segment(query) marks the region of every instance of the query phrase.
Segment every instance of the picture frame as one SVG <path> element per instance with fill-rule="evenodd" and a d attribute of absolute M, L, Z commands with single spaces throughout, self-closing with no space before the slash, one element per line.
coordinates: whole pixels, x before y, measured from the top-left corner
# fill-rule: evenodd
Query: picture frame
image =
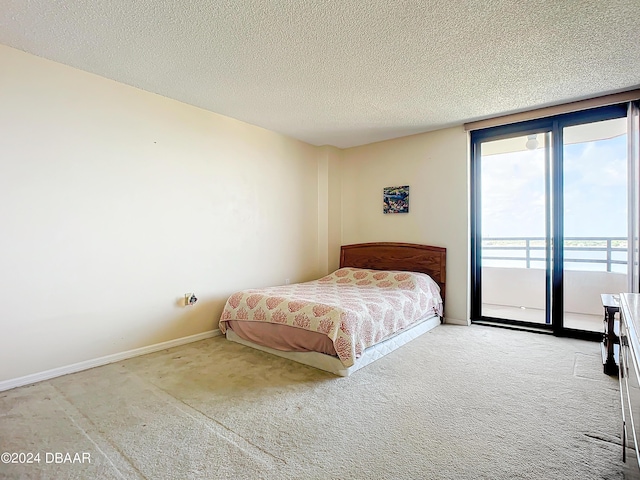
<path fill-rule="evenodd" d="M 404 186 L 386 187 L 383 188 L 383 214 L 408 213 L 409 211 L 409 185 Z"/>

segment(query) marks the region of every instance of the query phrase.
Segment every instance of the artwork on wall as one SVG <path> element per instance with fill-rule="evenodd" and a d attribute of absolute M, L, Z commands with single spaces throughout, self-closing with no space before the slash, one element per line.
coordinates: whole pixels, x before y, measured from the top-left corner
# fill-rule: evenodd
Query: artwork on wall
<path fill-rule="evenodd" d="M 392 213 L 409 213 L 409 186 L 399 186 L 397 187 L 385 187 L 383 190 L 383 214 Z"/>

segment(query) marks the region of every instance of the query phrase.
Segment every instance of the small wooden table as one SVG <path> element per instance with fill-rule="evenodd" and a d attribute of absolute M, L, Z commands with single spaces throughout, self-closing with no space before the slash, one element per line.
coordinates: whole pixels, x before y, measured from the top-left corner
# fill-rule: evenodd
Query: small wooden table
<path fill-rule="evenodd" d="M 601 301 L 604 308 L 604 329 L 602 345 L 602 354 L 604 369 L 604 373 L 608 375 L 618 375 L 618 364 L 616 357 L 619 350 L 619 336 L 616 332 L 615 314 L 620 311 L 619 295 L 609 294 L 601 294 Z"/>

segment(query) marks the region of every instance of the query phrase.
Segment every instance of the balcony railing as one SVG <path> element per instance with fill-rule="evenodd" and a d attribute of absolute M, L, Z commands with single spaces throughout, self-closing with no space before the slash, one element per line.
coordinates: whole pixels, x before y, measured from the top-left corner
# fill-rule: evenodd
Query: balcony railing
<path fill-rule="evenodd" d="M 564 263 L 582 264 L 582 270 L 600 270 L 595 264 L 605 265 L 607 272 L 613 272 L 616 265 L 625 265 L 624 269 L 620 267 L 614 270 L 620 273 L 626 273 L 627 257 L 627 237 L 564 237 Z M 504 266 L 521 266 L 523 261 L 526 268 L 532 268 L 532 263 L 545 268 L 546 237 L 484 237 L 482 243 L 482 254 L 483 265 Z M 490 255 L 493 251 L 498 255 Z"/>

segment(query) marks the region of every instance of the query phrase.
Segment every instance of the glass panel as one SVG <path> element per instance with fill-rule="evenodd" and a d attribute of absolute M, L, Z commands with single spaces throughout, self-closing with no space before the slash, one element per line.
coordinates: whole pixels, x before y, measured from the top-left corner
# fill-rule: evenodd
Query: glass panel
<path fill-rule="evenodd" d="M 627 149 L 626 118 L 609 120 L 578 125 L 564 128 L 563 134 L 564 252 L 564 328 L 603 332 L 604 309 L 599 295 L 603 293 L 618 294 L 627 290 Z"/>
<path fill-rule="evenodd" d="M 481 143 L 481 167 L 482 297 L 481 316 L 546 324 L 546 268 L 547 262 L 546 241 L 548 210 L 546 199 L 548 163 L 547 133 Z"/>

